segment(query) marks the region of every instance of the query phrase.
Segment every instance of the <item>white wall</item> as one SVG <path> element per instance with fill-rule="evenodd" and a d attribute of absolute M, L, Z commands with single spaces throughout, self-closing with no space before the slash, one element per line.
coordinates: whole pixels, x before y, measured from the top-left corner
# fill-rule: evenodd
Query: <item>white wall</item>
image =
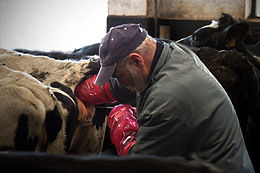
<path fill-rule="evenodd" d="M 80 47 L 98 42 L 100 42 L 106 31 L 106 22 L 108 10 L 107 0 L 28 0 L 0 0 L 0 47 L 12 49 L 15 48 L 23 48 L 41 50 L 56 50 L 71 51 Z"/>

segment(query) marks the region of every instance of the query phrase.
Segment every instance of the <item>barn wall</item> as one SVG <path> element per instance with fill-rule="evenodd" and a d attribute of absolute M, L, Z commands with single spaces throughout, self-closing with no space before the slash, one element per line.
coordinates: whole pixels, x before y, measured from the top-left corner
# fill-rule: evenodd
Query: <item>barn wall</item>
<path fill-rule="evenodd" d="M 155 26 L 154 19 L 155 13 L 154 15 L 155 1 L 153 0 L 133 0 L 129 1 L 123 0 L 108 0 L 108 8 L 107 27 L 107 31 L 108 31 L 110 27 L 126 23 L 137 23 L 141 24 L 141 26 L 147 29 L 150 35 L 154 36 L 155 32 L 154 27 Z"/>
<path fill-rule="evenodd" d="M 191 34 L 195 30 L 203 25 L 210 24 L 212 20 L 218 19 L 222 13 L 227 13 L 238 19 L 246 20 L 251 15 L 252 1 L 250 0 L 233 0 L 235 1 L 227 0 L 169 0 L 133 0 L 129 1 L 121 0 L 108 0 L 108 7 L 107 28 L 107 32 L 110 27 L 125 23 L 140 23 L 148 32 L 151 36 L 155 37 L 166 38 L 174 40 L 177 40 Z M 254 25 L 259 25 L 260 23 L 254 21 Z"/>
<path fill-rule="evenodd" d="M 147 7 L 146 0 L 133 0 L 129 1 L 123 0 L 109 0 L 108 3 L 108 11 L 109 15 L 124 16 L 146 16 L 147 11 Z"/>
<path fill-rule="evenodd" d="M 129 1 L 121 0 L 108 0 L 108 16 L 136 16 L 155 17 L 155 4 L 157 4 L 157 17 L 164 19 L 170 19 L 193 20 L 213 20 L 219 17 L 222 12 L 232 14 L 235 18 L 246 19 L 249 15 L 251 9 L 252 3 L 251 5 L 251 0 L 237 0 L 233 1 L 229 0 L 195 0 L 197 1 L 191 0 L 133 0 Z"/>
<path fill-rule="evenodd" d="M 245 0 L 237 0 L 233 1 L 229 0 L 195 0 L 197 1 L 191 0 L 159 0 L 158 6 L 159 12 L 159 17 L 162 19 L 171 19 L 192 20 L 213 20 L 219 17 L 222 12 L 231 14 L 236 18 L 244 19 L 245 15 Z"/>

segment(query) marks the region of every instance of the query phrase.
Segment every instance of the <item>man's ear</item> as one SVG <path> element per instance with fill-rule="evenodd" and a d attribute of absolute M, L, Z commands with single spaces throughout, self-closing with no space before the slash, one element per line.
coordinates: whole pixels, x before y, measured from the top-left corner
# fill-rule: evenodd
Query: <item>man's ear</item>
<path fill-rule="evenodd" d="M 137 66 L 142 65 L 143 66 L 144 65 L 144 61 L 142 57 L 142 56 L 137 53 L 131 53 L 129 56 L 129 60 L 135 65 Z"/>

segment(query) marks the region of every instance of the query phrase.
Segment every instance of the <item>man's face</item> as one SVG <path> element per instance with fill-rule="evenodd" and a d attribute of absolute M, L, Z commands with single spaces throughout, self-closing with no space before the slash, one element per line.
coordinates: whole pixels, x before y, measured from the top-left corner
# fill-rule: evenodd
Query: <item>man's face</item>
<path fill-rule="evenodd" d="M 132 65 L 131 63 L 127 64 L 122 64 L 118 63 L 114 73 L 114 77 L 118 80 L 120 85 L 122 86 L 126 86 L 127 87 L 134 92 L 138 93 L 142 91 L 144 88 L 146 83 L 142 75 L 142 69 L 140 69 L 137 67 Z"/>

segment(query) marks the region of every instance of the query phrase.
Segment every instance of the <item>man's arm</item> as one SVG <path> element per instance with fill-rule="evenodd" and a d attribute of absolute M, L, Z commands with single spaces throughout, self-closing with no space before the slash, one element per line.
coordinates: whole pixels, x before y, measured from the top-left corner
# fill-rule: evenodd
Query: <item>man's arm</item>
<path fill-rule="evenodd" d="M 128 150 L 135 144 L 136 140 L 136 136 L 139 126 L 138 124 L 135 116 L 136 110 L 135 108 L 128 104 L 122 104 L 114 107 L 107 118 L 108 125 L 110 129 L 110 135 L 112 143 L 114 144 L 119 155 L 122 156 L 126 155 Z"/>
<path fill-rule="evenodd" d="M 115 78 L 111 78 L 105 85 L 101 86 L 95 85 L 94 81 L 95 82 L 97 75 L 95 75 L 91 77 L 84 81 L 76 87 L 75 92 L 75 96 L 80 99 L 83 103 L 88 105 L 89 104 L 95 105 L 107 103 L 112 103 L 117 101 L 120 103 L 128 103 L 134 106 L 135 105 L 135 101 L 136 95 L 127 88 L 125 87 L 121 87 L 118 82 Z"/>

